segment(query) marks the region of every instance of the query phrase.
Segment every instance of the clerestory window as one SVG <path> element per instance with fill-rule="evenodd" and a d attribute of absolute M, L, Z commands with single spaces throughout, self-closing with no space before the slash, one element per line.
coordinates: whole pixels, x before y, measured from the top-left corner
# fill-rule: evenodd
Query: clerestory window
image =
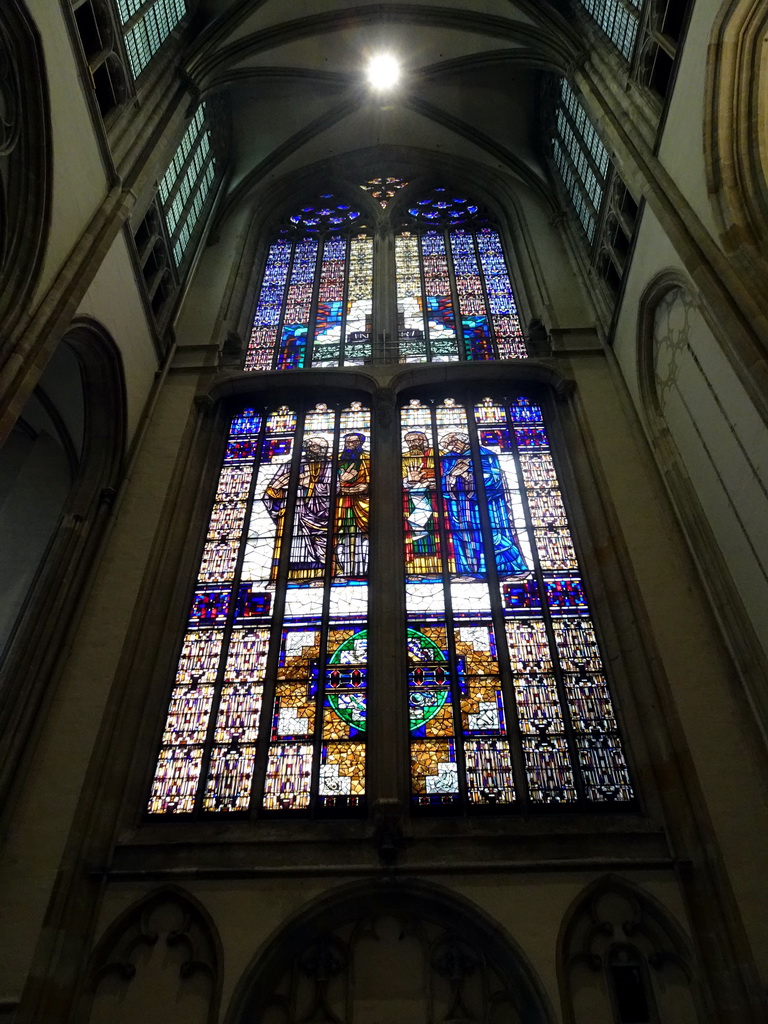
<path fill-rule="evenodd" d="M 177 268 L 183 264 L 196 229 L 202 222 L 201 216 L 209 201 L 217 173 L 217 160 L 213 144 L 206 103 L 200 103 L 191 119 L 175 153 L 158 186 L 158 196 L 163 213 L 174 263 Z"/>
<path fill-rule="evenodd" d="M 362 184 L 383 209 L 378 216 L 345 198 L 328 193 L 291 215 L 269 248 L 244 369 L 261 370 L 349 366 L 386 362 L 439 362 L 525 358 L 527 352 L 497 225 L 482 207 L 464 195 L 441 188 L 413 196 L 402 179 L 388 178 Z M 390 292 L 387 314 L 373 310 L 374 287 L 383 277 Z M 388 310 L 397 311 L 393 321 Z"/>
<path fill-rule="evenodd" d="M 472 199 L 440 189 L 405 200 L 393 209 L 396 178 L 365 184 L 383 211 L 379 218 L 330 193 L 296 213 L 268 249 L 246 371 L 325 369 L 328 393 L 306 393 L 295 375 L 292 393 L 243 407 L 232 419 L 179 658 L 148 808 L 151 816 L 317 816 L 365 814 L 369 800 L 371 715 L 389 716 L 390 726 L 409 738 L 402 767 L 403 793 L 417 813 L 504 813 L 553 808 L 631 807 L 634 796 L 600 648 L 572 535 L 542 400 L 522 389 L 448 389 L 392 398 L 388 411 L 363 394 L 344 393 L 332 368 L 347 365 L 504 360 L 504 379 L 512 379 L 523 338 L 498 230 Z M 397 523 L 398 549 L 386 553 L 387 573 L 371 574 L 384 524 Z M 394 354 L 381 345 L 376 325 L 396 322 L 398 339 Z M 390 286 L 388 310 L 374 308 L 374 282 L 377 272 Z M 396 651 L 400 671 L 382 674 L 380 653 Z M 394 628 L 383 631 L 379 615 L 393 608 L 403 609 Z"/>
<path fill-rule="evenodd" d="M 116 0 L 115 4 L 101 0 L 70 0 L 75 25 L 82 47 L 88 74 L 102 118 L 106 119 L 124 104 L 133 90 L 132 81 L 136 81 L 149 65 L 153 58 L 187 14 L 187 0 Z"/>
<path fill-rule="evenodd" d="M 556 85 L 552 112 L 551 151 L 554 165 L 589 245 L 590 260 L 613 294 L 619 291 L 633 243 L 639 207 L 621 179 L 581 99 L 574 91 L 567 79 L 563 78 Z"/>
<path fill-rule="evenodd" d="M 134 80 L 140 76 L 165 41 L 187 13 L 186 0 L 117 0 L 117 7 L 124 38 L 124 42 Z"/>
<path fill-rule="evenodd" d="M 631 60 L 637 36 L 642 4 L 640 0 L 580 0 L 581 4 L 626 60 Z"/>

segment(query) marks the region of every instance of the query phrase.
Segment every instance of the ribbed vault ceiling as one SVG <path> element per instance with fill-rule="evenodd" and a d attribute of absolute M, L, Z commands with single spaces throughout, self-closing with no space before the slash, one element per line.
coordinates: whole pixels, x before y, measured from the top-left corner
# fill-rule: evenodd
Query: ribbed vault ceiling
<path fill-rule="evenodd" d="M 202 0 L 199 16 L 205 27 L 200 33 L 186 69 L 204 97 L 225 96 L 232 115 L 232 156 L 227 209 L 249 198 L 255 189 L 321 161 L 342 161 L 357 152 L 419 152 L 422 157 L 454 155 L 493 171 L 508 172 L 535 190 L 546 190 L 546 180 L 539 154 L 541 131 L 540 72 L 562 72 L 578 53 L 572 29 L 563 13 L 545 0 L 419 0 L 410 3 L 348 2 L 329 0 Z M 377 97 L 365 84 L 364 71 L 369 55 L 384 50 L 395 53 L 402 62 L 405 77 L 395 93 Z M 371 170 L 389 174 L 385 165 Z"/>

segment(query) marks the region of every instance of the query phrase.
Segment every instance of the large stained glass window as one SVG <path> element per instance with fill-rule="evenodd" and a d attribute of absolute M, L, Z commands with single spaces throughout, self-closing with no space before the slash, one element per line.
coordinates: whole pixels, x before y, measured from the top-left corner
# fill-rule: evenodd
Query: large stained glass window
<path fill-rule="evenodd" d="M 598 643 L 590 614 L 541 409 L 525 397 L 507 401 L 485 400 L 469 409 L 449 399 L 441 403 L 410 402 L 401 412 L 403 503 L 405 546 L 408 674 L 413 801 L 421 807 L 480 807 L 624 804 L 634 799 Z"/>
<path fill-rule="evenodd" d="M 152 815 L 225 814 L 256 809 L 266 813 L 347 812 L 364 806 L 365 784 L 370 445 L 370 412 L 358 402 L 337 409 L 320 404 L 301 412 L 284 407 L 265 413 L 249 410 L 233 418 L 179 660 L 148 809 Z"/>
<path fill-rule="evenodd" d="M 409 219 L 396 234 L 395 247 L 399 362 L 437 362 L 525 358 L 527 351 L 498 231 L 475 203 L 463 196 L 439 188 L 407 205 Z"/>
<path fill-rule="evenodd" d="M 373 305 L 373 238 L 366 229 L 360 210 L 328 193 L 314 206 L 305 207 L 289 218 L 289 224 L 270 247 L 255 314 L 245 365 L 246 370 L 280 370 L 363 365 L 371 359 L 371 328 Z"/>

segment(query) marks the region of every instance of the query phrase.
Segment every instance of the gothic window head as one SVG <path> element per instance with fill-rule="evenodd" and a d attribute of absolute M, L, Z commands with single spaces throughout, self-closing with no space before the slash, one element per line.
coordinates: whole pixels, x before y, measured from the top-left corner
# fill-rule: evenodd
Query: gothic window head
<path fill-rule="evenodd" d="M 369 180 L 360 186 L 382 209 L 375 215 L 354 198 L 327 193 L 288 216 L 268 249 L 245 365 L 247 372 L 392 363 L 445 362 L 526 358 L 527 352 L 498 227 L 478 203 L 465 194 L 440 187 L 424 192 L 392 176 Z M 374 289 L 387 296 L 383 304 L 387 310 L 373 308 Z"/>

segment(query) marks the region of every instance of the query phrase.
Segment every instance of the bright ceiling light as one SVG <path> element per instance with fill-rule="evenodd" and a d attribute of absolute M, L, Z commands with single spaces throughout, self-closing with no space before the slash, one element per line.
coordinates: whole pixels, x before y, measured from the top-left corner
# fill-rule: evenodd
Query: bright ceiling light
<path fill-rule="evenodd" d="M 377 91 L 386 91 L 391 89 L 398 83 L 401 74 L 400 65 L 397 59 L 390 54 L 382 53 L 370 58 L 367 70 L 367 78 L 370 86 Z"/>

